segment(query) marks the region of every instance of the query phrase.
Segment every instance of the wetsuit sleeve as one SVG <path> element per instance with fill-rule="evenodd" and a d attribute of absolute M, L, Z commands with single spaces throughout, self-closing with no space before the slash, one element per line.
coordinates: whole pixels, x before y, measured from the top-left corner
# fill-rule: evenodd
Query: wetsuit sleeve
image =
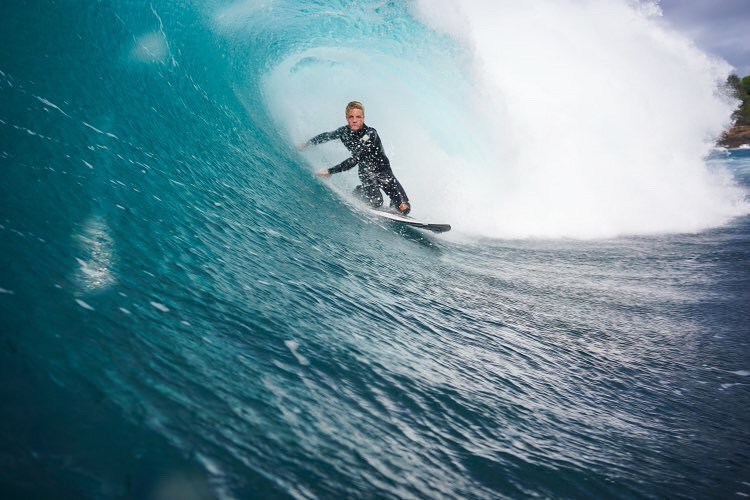
<path fill-rule="evenodd" d="M 343 130 L 343 127 L 330 132 L 325 132 L 315 136 L 307 142 L 315 145 L 319 144 L 340 138 Z"/>
<path fill-rule="evenodd" d="M 351 142 L 346 145 L 352 153 L 351 158 L 348 158 L 337 165 L 328 169 L 328 173 L 334 174 L 348 170 L 364 159 L 368 158 L 373 159 L 382 156 L 385 158 L 383 151 L 383 145 L 380 141 L 380 137 L 378 137 L 378 132 L 374 128 L 368 127 L 365 131 L 365 135 L 358 140 Z"/>
<path fill-rule="evenodd" d="M 345 160 L 339 164 L 335 166 L 328 169 L 328 172 L 331 174 L 342 172 L 348 170 L 352 168 L 357 164 L 359 160 L 354 156 Z"/>

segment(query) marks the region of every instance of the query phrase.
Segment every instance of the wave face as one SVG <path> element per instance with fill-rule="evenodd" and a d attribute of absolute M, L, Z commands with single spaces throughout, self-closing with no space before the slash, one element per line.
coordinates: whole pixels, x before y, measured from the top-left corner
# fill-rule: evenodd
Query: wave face
<path fill-rule="evenodd" d="M 265 79 L 266 100 L 280 130 L 296 141 L 339 124 L 341 104 L 358 97 L 369 106 L 368 121 L 380 128 L 397 171 L 421 212 L 452 219 L 459 230 L 490 237 L 607 237 L 616 235 L 695 231 L 722 224 L 730 218 L 748 211 L 742 194 L 724 172 L 708 171 L 704 159 L 736 104 L 717 92 L 717 83 L 725 80 L 730 67 L 699 52 L 689 41 L 661 27 L 646 6 L 634 7 L 623 1 L 589 2 L 551 2 L 536 6 L 520 6 L 513 2 L 429 2 L 416 2 L 407 14 L 392 8 L 362 7 L 334 14 L 325 7 L 306 13 L 304 30 L 313 36 L 280 60 Z"/>
<path fill-rule="evenodd" d="M 499 497 L 746 496 L 750 430 L 747 359 L 750 224 L 746 199 L 750 158 L 742 151 L 707 154 L 735 104 L 716 90 L 729 69 L 660 24 L 655 5 L 621 1 L 465 2 L 233 1 L 167 2 L 57 0 L 3 8 L 0 24 L 0 486 L 6 498 Z M 350 201 L 353 171 L 321 182 L 311 173 L 347 156 L 341 145 L 329 143 L 300 154 L 293 145 L 344 124 L 343 105 L 360 99 L 420 217 L 452 223 L 454 231 L 440 237 L 373 222 Z"/>

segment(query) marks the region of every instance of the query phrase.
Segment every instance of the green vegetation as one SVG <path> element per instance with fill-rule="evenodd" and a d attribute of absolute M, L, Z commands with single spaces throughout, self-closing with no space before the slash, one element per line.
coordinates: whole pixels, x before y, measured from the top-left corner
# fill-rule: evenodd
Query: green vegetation
<path fill-rule="evenodd" d="M 734 96 L 743 101 L 733 115 L 736 127 L 741 125 L 750 126 L 750 76 L 746 76 L 741 79 L 736 75 L 730 75 L 727 80 L 727 85 Z"/>

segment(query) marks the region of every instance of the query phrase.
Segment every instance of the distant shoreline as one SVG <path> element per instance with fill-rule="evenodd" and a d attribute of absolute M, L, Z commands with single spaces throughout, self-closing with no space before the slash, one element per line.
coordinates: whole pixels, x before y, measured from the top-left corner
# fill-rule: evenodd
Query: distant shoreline
<path fill-rule="evenodd" d="M 724 132 L 716 145 L 732 149 L 746 145 L 750 145 L 750 76 L 746 76 L 741 79 L 736 75 L 732 74 L 727 78 L 725 90 L 730 96 L 739 99 L 740 103 L 738 107 L 733 114 L 734 124 L 730 129 Z"/>
<path fill-rule="evenodd" d="M 732 149 L 738 148 L 744 145 L 750 145 L 750 125 L 736 125 L 724 133 L 718 142 L 718 145 L 724 147 Z"/>

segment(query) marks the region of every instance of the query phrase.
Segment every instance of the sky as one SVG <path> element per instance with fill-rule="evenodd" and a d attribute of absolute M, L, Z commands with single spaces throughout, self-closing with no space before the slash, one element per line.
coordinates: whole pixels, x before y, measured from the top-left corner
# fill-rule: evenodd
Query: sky
<path fill-rule="evenodd" d="M 750 0 L 660 0 L 659 4 L 661 8 L 664 21 L 693 40 L 695 44 L 709 54 L 720 56 L 735 68 L 735 73 L 741 77 L 750 75 Z"/>

